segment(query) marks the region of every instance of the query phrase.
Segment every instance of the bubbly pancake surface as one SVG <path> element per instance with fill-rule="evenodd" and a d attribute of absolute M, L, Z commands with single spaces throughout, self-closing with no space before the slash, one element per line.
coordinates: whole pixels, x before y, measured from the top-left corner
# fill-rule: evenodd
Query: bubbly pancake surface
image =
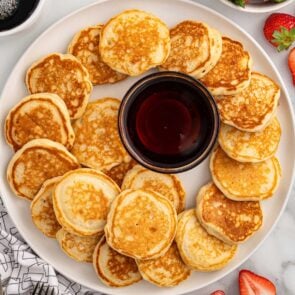
<path fill-rule="evenodd" d="M 175 239 L 181 256 L 184 262 L 190 267 L 195 270 L 204 271 L 214 271 L 223 268 L 234 256 L 237 249 L 236 245 L 229 245 L 213 236 L 208 234 L 198 221 L 194 209 L 191 209 L 183 212 L 179 215 L 177 231 Z"/>
<path fill-rule="evenodd" d="M 176 230 L 177 220 L 176 212 L 171 202 L 164 197 L 154 191 L 134 190 L 124 190 L 115 199 L 112 204 L 109 212 L 105 229 L 106 238 L 109 245 L 120 253 L 136 259 L 151 259 L 159 257 L 165 253 L 169 248 L 174 238 Z"/>
<path fill-rule="evenodd" d="M 104 171 L 104 173 L 114 180 L 118 185 L 120 187 L 121 187 L 123 180 L 127 172 L 130 170 L 137 164 L 135 160 L 132 159 L 128 162 L 124 162 L 114 167 L 109 170 Z"/>
<path fill-rule="evenodd" d="M 106 171 L 122 163 L 129 163 L 130 158 L 122 144 L 119 136 L 117 124 L 118 122 L 118 112 L 120 104 L 120 100 L 113 98 L 104 98 L 93 102 L 89 103 L 83 116 L 75 122 L 73 126 L 76 137 L 72 151 L 72 153 L 76 156 L 80 163 L 88 167 Z"/>
<path fill-rule="evenodd" d="M 223 150 L 226 152 L 228 156 L 238 161 L 243 162 L 259 162 L 268 159 L 273 156 L 277 150 L 280 141 L 281 133 L 281 128 L 278 120 L 275 116 L 263 131 L 255 132 L 251 132 L 242 131 L 228 125 L 224 124 L 221 125 L 218 141 Z"/>
<path fill-rule="evenodd" d="M 79 164 L 76 158 L 71 154 L 67 150 L 64 146 L 59 143 L 46 139 L 35 139 L 25 144 L 20 150 L 15 153 L 10 162 L 7 169 L 7 178 L 11 188 L 15 193 L 18 196 L 32 200 L 41 187 L 44 181 L 51 178 L 62 175 L 67 172 L 78 168 Z"/>
<path fill-rule="evenodd" d="M 252 61 L 250 56 L 248 52 L 244 50 L 243 45 L 236 41 L 230 39 L 226 37 L 222 37 L 222 51 L 221 56 L 216 65 L 216 66 L 203 77 L 201 78 L 201 82 L 204 83 L 213 95 L 228 95 L 238 93 L 240 92 L 249 85 L 251 76 Z"/>
<path fill-rule="evenodd" d="M 69 149 L 72 148 L 75 137 L 71 124 L 70 117 L 66 106 L 62 99 L 57 96 L 57 95 L 49 93 L 41 93 L 28 96 L 21 100 L 9 113 L 5 122 L 5 132 L 7 143 L 16 150 L 20 148 L 26 143 L 32 139 L 45 138 L 61 143 Z"/>
<path fill-rule="evenodd" d="M 222 49 L 222 39 L 220 33 L 201 22 L 191 21 L 187 20 L 180 23 L 170 30 L 171 48 L 169 56 L 165 63 L 161 65 L 161 69 L 182 72 L 193 76 L 196 78 L 201 78 L 213 68 L 216 64 L 221 55 Z"/>
<path fill-rule="evenodd" d="M 92 90 L 92 84 L 89 78 L 88 72 L 82 64 L 73 56 L 69 54 L 65 54 L 53 53 L 35 62 L 28 70 L 26 76 L 26 84 L 28 89 L 31 94 L 45 92 L 54 93 L 58 95 L 64 100 L 69 112 L 71 119 L 77 119 L 82 115 L 86 107 L 90 93 Z"/>
<path fill-rule="evenodd" d="M 136 260 L 139 270 L 144 279 L 158 286 L 163 287 L 171 287 L 177 285 L 189 277 L 191 273 L 191 271 L 189 267 L 185 265 L 180 256 L 177 246 L 174 241 L 171 246 L 167 252 L 162 256 L 156 259 L 146 260 Z"/>
<path fill-rule="evenodd" d="M 241 93 L 230 96 L 220 96 L 216 98 L 221 120 L 225 123 L 241 130 L 252 132 L 261 131 L 270 121 L 273 117 L 278 104 L 278 102 L 280 95 L 280 88 L 275 82 L 266 76 L 256 72 L 252 72 L 251 81 L 249 87 L 245 88 Z"/>
<path fill-rule="evenodd" d="M 127 256 L 121 254 L 109 247 L 106 241 L 105 237 L 102 237 L 95 249 L 93 257 L 93 265 L 96 272 L 101 281 L 107 285 L 111 287 L 122 287 L 130 285 L 137 282 L 141 280 L 141 276 L 139 272 L 138 273 L 138 268 L 134 259 Z"/>
<path fill-rule="evenodd" d="M 77 261 L 86 262 L 92 263 L 94 250 L 102 235 L 97 235 L 82 237 L 71 233 L 66 231 L 65 229 L 61 228 L 56 234 L 56 239 L 57 239 L 62 250 L 70 257 Z"/>
<path fill-rule="evenodd" d="M 227 198 L 224 195 L 213 183 L 209 183 L 201 188 L 197 196 L 197 203 L 196 212 L 198 219 L 201 224 L 208 232 L 210 234 L 222 240 L 226 243 L 235 244 L 243 242 L 257 231 L 262 226 L 263 216 L 262 210 L 258 201 L 234 201 Z"/>
<path fill-rule="evenodd" d="M 96 235 L 94 234 L 102 233 L 106 220 L 110 205 L 113 199 L 119 194 L 120 190 L 116 183 L 103 173 L 93 169 L 82 168 L 74 171 L 71 171 L 62 176 L 53 193 L 53 200 L 54 210 L 58 221 L 62 226 L 65 229 L 71 233 L 83 236 Z"/>
<path fill-rule="evenodd" d="M 103 25 L 97 25 L 95 26 L 87 27 L 76 34 L 70 44 L 68 48 L 68 52 L 78 58 L 83 65 L 88 70 L 91 82 L 95 85 L 109 83 L 114 83 L 123 79 L 127 76 L 113 70 L 101 60 L 99 49 L 100 37 L 100 33 Z"/>
<path fill-rule="evenodd" d="M 152 14 L 138 10 L 126 10 L 109 20 L 103 27 L 101 32 L 99 49 L 103 61 L 108 64 L 111 68 L 125 74 L 133 76 L 140 75 L 151 68 L 161 64 L 167 59 L 170 51 L 170 41 L 169 30 L 164 22 Z"/>
<path fill-rule="evenodd" d="M 185 192 L 183 187 L 178 177 L 174 175 L 168 174 L 163 174 L 151 171 L 139 165 L 136 165 L 127 173 L 122 184 L 122 190 L 129 189 L 135 189 L 152 190 L 158 193 L 170 200 L 173 204 L 177 212 L 178 213 L 184 210 L 185 204 Z"/>
<path fill-rule="evenodd" d="M 227 197 L 233 200 L 242 201 L 259 201 L 271 197 L 278 186 L 281 175 L 281 170 L 279 162 L 277 158 L 273 157 L 265 161 L 257 163 L 242 163 L 234 160 L 227 156 L 225 152 L 219 147 L 212 154 L 210 162 L 210 168 L 213 180 L 216 185 L 223 193 Z"/>
<path fill-rule="evenodd" d="M 47 236 L 51 238 L 55 238 L 57 232 L 62 228 L 56 219 L 53 207 L 52 197 L 52 193 L 55 186 L 58 181 L 59 181 L 60 177 L 55 177 L 47 180 L 42 184 L 41 188 L 34 198 L 31 203 L 31 211 L 32 219 L 37 228 L 43 233 Z"/>

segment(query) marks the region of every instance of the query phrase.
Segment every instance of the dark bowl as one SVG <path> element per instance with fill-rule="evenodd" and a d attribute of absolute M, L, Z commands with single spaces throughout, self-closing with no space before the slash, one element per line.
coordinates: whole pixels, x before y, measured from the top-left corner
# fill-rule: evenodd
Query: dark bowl
<path fill-rule="evenodd" d="M 140 164 L 149 169 L 163 173 L 179 173 L 191 169 L 201 163 L 209 154 L 212 150 L 217 140 L 220 122 L 219 119 L 218 109 L 214 99 L 205 86 L 197 80 L 188 75 L 177 72 L 165 71 L 148 75 L 136 82 L 127 92 L 123 98 L 120 108 L 118 121 L 119 133 L 123 144 L 131 156 Z M 144 102 L 151 99 L 157 103 L 161 103 L 162 99 L 170 99 L 169 95 L 165 98 L 163 98 L 163 94 L 169 93 L 175 97 L 176 103 L 181 102 L 190 114 L 190 118 L 196 119 L 198 114 L 198 121 L 194 121 L 190 120 L 189 130 L 199 129 L 193 134 L 197 134 L 194 140 L 187 136 L 192 143 L 178 153 L 174 153 L 167 150 L 171 147 L 167 142 L 163 141 L 164 150 L 156 151 L 148 148 L 142 140 L 142 136 L 149 136 L 139 132 L 138 126 L 142 125 L 146 125 L 155 118 L 154 122 L 150 122 L 157 130 L 157 119 L 162 114 L 158 107 L 158 117 L 146 118 L 142 116 L 141 109 Z M 181 112 L 175 116 L 175 124 L 177 125 L 181 117 Z M 176 138 L 185 138 L 180 136 L 175 134 Z M 159 136 L 155 139 L 160 141 L 162 140 Z M 159 96 L 151 98 L 154 94 Z M 166 107 L 163 112 L 168 112 Z M 170 128 L 173 134 L 174 128 Z M 168 147 L 165 151 L 165 143 Z M 154 129 L 155 133 L 159 131 Z M 175 113 L 173 113 L 173 121 Z"/>

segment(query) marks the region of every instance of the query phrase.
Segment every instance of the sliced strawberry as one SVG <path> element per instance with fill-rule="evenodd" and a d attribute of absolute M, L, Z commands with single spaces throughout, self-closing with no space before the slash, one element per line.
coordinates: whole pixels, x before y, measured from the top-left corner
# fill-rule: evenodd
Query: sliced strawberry
<path fill-rule="evenodd" d="M 295 17 L 291 15 L 283 13 L 273 13 L 266 19 L 265 24 L 263 29 L 265 37 L 273 46 L 277 47 L 278 51 L 281 51 L 290 47 L 295 40 Z"/>
<path fill-rule="evenodd" d="M 241 270 L 239 274 L 239 279 L 240 295 L 275 295 L 276 293 L 276 288 L 274 284 L 271 281 L 248 270 Z"/>
<path fill-rule="evenodd" d="M 295 48 L 294 48 L 290 51 L 288 59 L 288 64 L 290 71 L 292 75 L 293 81 L 294 86 L 295 84 Z"/>
<path fill-rule="evenodd" d="M 225 293 L 221 290 L 217 290 L 212 293 L 209 295 L 225 295 Z"/>

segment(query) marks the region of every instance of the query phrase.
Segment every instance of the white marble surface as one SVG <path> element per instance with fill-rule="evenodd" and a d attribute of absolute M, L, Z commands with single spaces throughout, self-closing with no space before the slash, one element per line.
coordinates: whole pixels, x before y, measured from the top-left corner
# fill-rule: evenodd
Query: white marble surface
<path fill-rule="evenodd" d="M 295 201 L 294 196 L 295 192 L 294 188 L 286 209 L 275 229 L 264 243 L 248 261 L 242 265 L 240 269 L 247 268 L 263 275 L 274 281 L 277 287 L 278 295 L 295 295 Z M 95 0 L 47 0 L 41 16 L 33 27 L 26 31 L 13 36 L 7 37 L 0 39 L 0 91 L 3 88 L 5 81 L 16 62 L 23 52 L 42 31 L 63 16 L 78 8 L 94 1 Z M 236 11 L 224 5 L 217 0 L 199 0 L 197 1 L 214 9 L 233 20 L 245 29 L 259 42 L 271 57 L 285 81 L 287 87 L 290 95 L 295 105 L 295 88 L 292 84 L 287 65 L 287 52 L 277 53 L 265 40 L 262 33 L 263 23 L 268 14 L 250 14 Z M 234 295 L 238 294 L 238 271 L 235 271 L 220 281 L 201 290 L 189 294 L 208 295 L 213 291 L 217 289 L 223 289 L 227 295 Z M 295 14 L 295 0 L 291 4 L 280 11 L 292 14 Z"/>

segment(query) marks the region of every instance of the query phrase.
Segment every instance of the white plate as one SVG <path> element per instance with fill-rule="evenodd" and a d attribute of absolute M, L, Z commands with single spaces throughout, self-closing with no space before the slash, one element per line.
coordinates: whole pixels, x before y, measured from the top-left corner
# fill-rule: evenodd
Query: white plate
<path fill-rule="evenodd" d="M 287 0 L 281 3 L 267 3 L 259 5 L 251 4 L 246 4 L 245 8 L 238 6 L 228 0 L 219 0 L 222 2 L 226 5 L 231 7 L 240 11 L 254 13 L 264 13 L 273 11 L 277 11 L 282 8 L 294 1 L 295 0 Z"/>
<path fill-rule="evenodd" d="M 1 127 L 0 150 L 1 163 L 0 174 L 0 186 L 4 203 L 11 217 L 19 231 L 35 252 L 48 262 L 53 265 L 56 270 L 75 281 L 93 289 L 110 294 L 127 294 L 131 295 L 146 294 L 171 294 L 175 295 L 199 289 L 221 278 L 236 268 L 247 259 L 262 242 L 270 232 L 285 207 L 290 190 L 294 171 L 295 142 L 293 118 L 291 105 L 281 78 L 268 57 L 257 43 L 244 31 L 218 13 L 193 2 L 174 0 L 114 0 L 110 1 L 101 1 L 76 11 L 58 22 L 42 34 L 29 48 L 20 59 L 11 74 L 4 88 L 0 103 L 0 117 Z M 283 132 L 278 154 L 283 169 L 283 177 L 276 195 L 272 199 L 263 202 L 264 216 L 264 227 L 246 243 L 240 246 L 237 254 L 230 264 L 222 270 L 210 273 L 202 273 L 196 272 L 186 281 L 174 288 L 158 288 L 144 281 L 125 288 L 109 288 L 103 285 L 96 276 L 90 264 L 76 262 L 65 255 L 60 249 L 56 241 L 45 237 L 35 228 L 30 217 L 29 202 L 15 197 L 11 191 L 6 181 L 6 167 L 12 155 L 10 148 L 6 145 L 3 133 L 4 120 L 8 112 L 27 93 L 24 83 L 24 77 L 26 70 L 36 59 L 55 51 L 64 52 L 73 35 L 83 27 L 105 21 L 115 14 L 127 8 L 137 8 L 152 12 L 162 18 L 170 27 L 185 19 L 193 19 L 206 22 L 210 25 L 217 28 L 224 34 L 242 42 L 247 50 L 249 50 L 254 60 L 255 70 L 265 73 L 277 81 L 282 86 L 282 94 L 278 114 L 282 126 Z M 200 187 L 208 182 L 210 178 L 207 159 L 201 165 L 190 171 L 180 175 L 187 192 L 187 208 L 195 206 L 195 195 Z M 138 78 L 130 78 L 113 85 L 93 87 L 92 99 L 108 96 L 122 97 L 125 92 Z"/>

